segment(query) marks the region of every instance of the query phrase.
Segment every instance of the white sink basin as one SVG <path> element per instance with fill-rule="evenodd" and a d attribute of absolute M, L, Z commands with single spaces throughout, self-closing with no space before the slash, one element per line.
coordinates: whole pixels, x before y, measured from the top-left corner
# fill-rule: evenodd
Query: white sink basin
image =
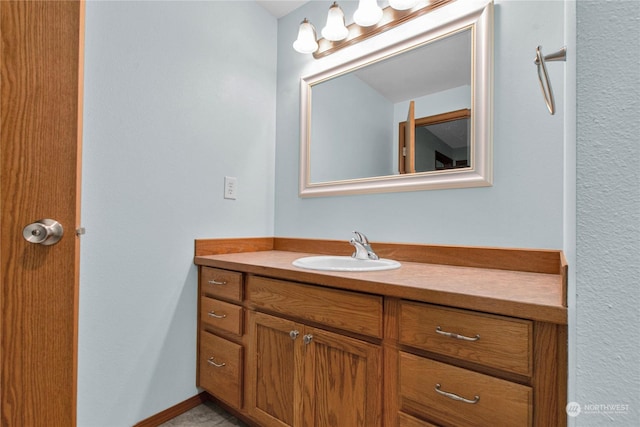
<path fill-rule="evenodd" d="M 396 269 L 402 265 L 399 262 L 387 259 L 372 260 L 368 259 L 364 260 L 357 259 L 349 256 L 312 256 L 295 259 L 292 264 L 297 267 L 314 270 L 333 271 L 361 272 L 387 270 Z"/>

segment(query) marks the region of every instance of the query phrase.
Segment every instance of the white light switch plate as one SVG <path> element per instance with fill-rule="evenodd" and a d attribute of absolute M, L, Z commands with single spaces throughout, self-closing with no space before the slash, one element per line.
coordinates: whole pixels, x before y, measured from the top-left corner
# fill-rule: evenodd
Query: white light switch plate
<path fill-rule="evenodd" d="M 237 177 L 224 176 L 224 199 L 230 199 L 235 200 L 237 197 Z"/>

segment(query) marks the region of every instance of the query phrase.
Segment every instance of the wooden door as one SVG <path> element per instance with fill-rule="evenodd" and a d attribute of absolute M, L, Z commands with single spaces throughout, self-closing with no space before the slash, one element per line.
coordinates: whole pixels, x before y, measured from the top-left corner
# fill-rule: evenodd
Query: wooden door
<path fill-rule="evenodd" d="M 1 377 L 1 426 L 74 426 L 76 421 L 76 377 L 78 266 L 79 243 L 74 231 L 79 225 L 81 105 L 81 60 L 84 5 L 77 1 L 4 1 L 0 2 L 1 74 L 0 215 L 1 335 L 0 357 Z M 60 222 L 65 230 L 62 240 L 55 245 L 47 246 L 26 242 L 21 232 L 25 226 L 41 218 L 51 218 Z"/>
<path fill-rule="evenodd" d="M 381 425 L 382 407 L 381 392 L 382 376 L 381 347 L 320 329 L 306 327 L 305 336 L 312 336 L 311 340 L 304 341 L 305 354 L 304 361 L 304 421 L 302 425 L 306 427 L 375 427 Z"/>
<path fill-rule="evenodd" d="M 416 173 L 415 162 L 415 101 L 410 101 L 408 113 L 404 131 L 404 151 L 403 149 L 405 165 L 404 169 L 405 173 Z"/>
<path fill-rule="evenodd" d="M 246 392 L 249 412 L 252 417 L 259 421 L 261 426 L 266 427 L 300 426 L 301 400 L 300 392 L 301 388 L 303 362 L 301 358 L 301 347 L 298 343 L 302 340 L 303 331 L 302 326 L 288 320 L 251 311 L 249 315 L 250 340 L 248 352 L 248 365 L 249 379 Z"/>

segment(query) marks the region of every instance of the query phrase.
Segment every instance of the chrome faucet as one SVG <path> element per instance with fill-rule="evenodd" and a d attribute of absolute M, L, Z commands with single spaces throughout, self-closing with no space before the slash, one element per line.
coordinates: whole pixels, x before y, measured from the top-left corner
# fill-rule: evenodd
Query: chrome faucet
<path fill-rule="evenodd" d="M 358 231 L 353 231 L 354 237 L 350 239 L 350 244 L 355 247 L 356 251 L 352 255 L 353 258 L 364 260 L 366 259 L 377 260 L 379 259 L 378 255 L 372 249 L 366 236 Z"/>

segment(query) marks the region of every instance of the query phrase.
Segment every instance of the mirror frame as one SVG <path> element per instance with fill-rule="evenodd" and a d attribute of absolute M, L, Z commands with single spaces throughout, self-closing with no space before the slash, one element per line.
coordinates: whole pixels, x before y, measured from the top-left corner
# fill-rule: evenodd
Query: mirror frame
<path fill-rule="evenodd" d="M 349 47 L 331 56 L 317 61 L 319 70 L 301 78 L 300 85 L 300 152 L 299 197 L 315 197 L 354 194 L 397 192 L 491 186 L 493 182 L 492 148 L 493 106 L 493 1 L 456 1 L 361 43 Z M 311 110 L 312 88 L 315 85 L 411 49 L 468 29 L 472 32 L 472 48 L 471 163 L 470 167 L 458 170 L 434 171 L 312 183 L 310 179 Z M 335 60 L 328 60 L 335 56 Z"/>

